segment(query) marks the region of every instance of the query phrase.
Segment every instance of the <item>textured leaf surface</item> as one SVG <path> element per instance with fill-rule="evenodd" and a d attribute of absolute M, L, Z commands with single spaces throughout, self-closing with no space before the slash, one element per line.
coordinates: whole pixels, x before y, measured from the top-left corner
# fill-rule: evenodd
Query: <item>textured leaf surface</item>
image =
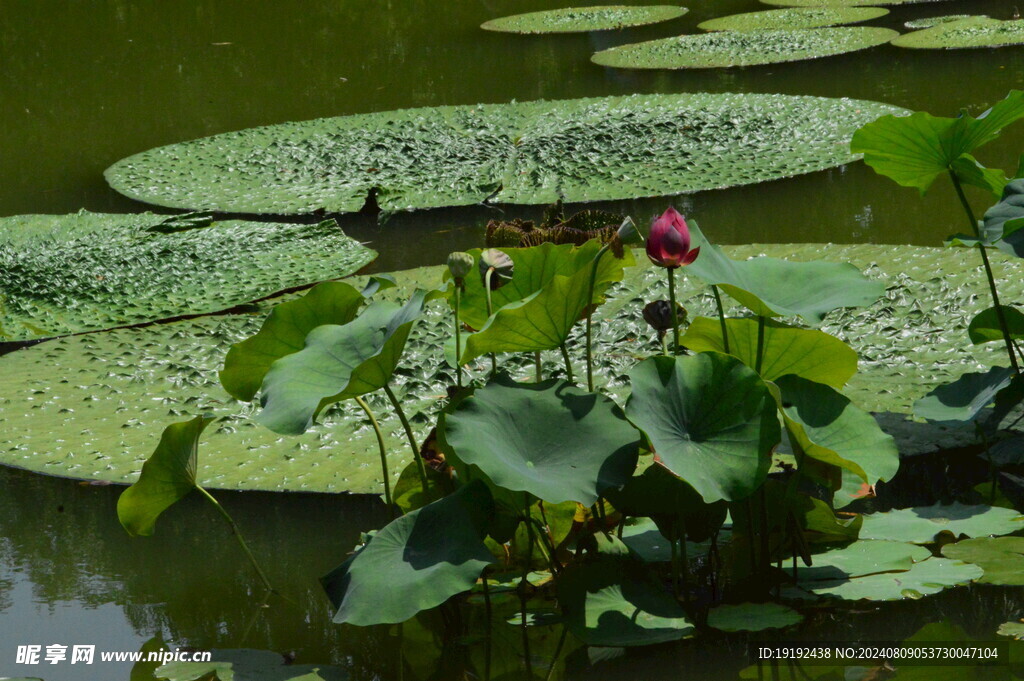
<path fill-rule="evenodd" d="M 810 29 L 758 29 L 716 32 L 700 35 L 686 35 L 615 47 L 595 54 L 591 60 L 602 66 L 641 69 L 693 69 L 759 65 L 819 58 L 861 50 L 889 42 L 900 34 L 890 29 L 869 27 L 831 27 Z"/>
<path fill-rule="evenodd" d="M 571 33 L 619 29 L 626 27 L 657 23 L 680 17 L 688 11 L 686 8 L 668 5 L 646 6 L 608 5 L 604 6 L 574 7 L 526 13 L 490 20 L 482 24 L 481 28 L 492 31 L 528 34 L 561 33 Z"/>
<path fill-rule="evenodd" d="M 114 164 L 105 174 L 112 186 L 129 197 L 159 205 L 228 212 L 280 214 L 359 211 L 371 190 L 377 188 L 377 202 L 384 210 L 404 210 L 485 202 L 539 204 L 659 196 L 763 181 L 824 169 L 854 160 L 843 145 L 855 129 L 880 115 L 902 111 L 893 106 L 864 101 L 752 94 L 636 95 L 638 96 L 414 109 L 283 124 L 225 134 L 143 152 Z"/>
<path fill-rule="evenodd" d="M 946 557 L 974 564 L 984 569 L 984 575 L 977 582 L 1007 586 L 1024 586 L 1024 537 L 986 537 L 969 539 L 944 546 L 941 553 Z"/>
<path fill-rule="evenodd" d="M 908 21 L 904 23 L 905 27 L 911 29 L 921 29 L 930 28 L 938 25 L 969 18 L 975 15 L 959 14 L 955 15 L 943 15 L 931 17 L 927 17 Z"/>
<path fill-rule="evenodd" d="M 892 41 L 893 45 L 906 48 L 927 49 L 943 49 L 995 47 L 1024 44 L 1024 20 L 1007 20 L 1003 21 L 982 16 L 976 16 L 957 21 L 944 23 L 922 30 L 902 35 Z"/>
<path fill-rule="evenodd" d="M 972 537 L 1007 534 L 1024 529 L 1024 516 L 1017 510 L 981 505 L 966 505 L 955 503 L 948 505 L 938 505 L 903 509 L 882 513 L 865 514 L 860 535 L 862 539 L 881 539 L 922 544 L 931 543 L 939 532 L 947 531 L 956 536 L 963 534 Z"/>
<path fill-rule="evenodd" d="M 333 220 L 313 225 L 224 221 L 179 231 L 157 230 L 169 217 L 150 213 L 122 215 L 83 212 L 70 215 L 27 215 L 0 219 L 0 341 L 28 340 L 123 326 L 186 315 L 194 315 L 222 310 L 291 288 L 351 274 L 375 259 L 376 254 L 345 235 Z"/>
<path fill-rule="evenodd" d="M 874 7 L 850 8 L 822 6 L 816 7 L 770 10 L 731 15 L 710 20 L 698 24 L 698 28 L 709 31 L 735 30 L 740 31 L 814 28 L 867 21 L 887 15 L 889 10 Z"/>
<path fill-rule="evenodd" d="M 815 7 L 819 6 L 836 7 L 881 6 L 890 6 L 914 4 L 939 1 L 941 0 L 760 0 L 765 4 L 779 6 L 804 7 L 810 6 Z"/>
<path fill-rule="evenodd" d="M 439 605 L 454 595 L 470 589 L 482 571 L 493 559 L 484 542 L 486 528 L 493 513 L 493 503 L 487 487 L 481 481 L 473 481 L 453 494 L 397 519 L 375 534 L 366 546 L 322 580 L 329 597 L 337 609 L 334 622 L 364 625 L 403 622 L 421 611 Z"/>

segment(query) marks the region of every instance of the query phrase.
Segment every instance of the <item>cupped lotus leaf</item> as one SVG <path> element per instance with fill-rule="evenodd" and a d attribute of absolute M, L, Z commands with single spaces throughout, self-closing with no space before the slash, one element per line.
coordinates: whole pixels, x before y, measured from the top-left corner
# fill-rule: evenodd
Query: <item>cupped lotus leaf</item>
<path fill-rule="evenodd" d="M 972 18 L 977 15 L 956 14 L 954 15 L 944 15 L 931 17 L 927 17 L 908 21 L 904 23 L 904 27 L 915 30 L 930 28 L 935 26 L 965 19 Z"/>
<path fill-rule="evenodd" d="M 171 662 L 158 667 L 151 678 L 168 681 L 346 681 L 349 677 L 346 671 L 338 666 L 304 664 L 292 665 L 279 653 L 270 651 L 243 649 L 212 650 L 211 662 Z"/>
<path fill-rule="evenodd" d="M 939 386 L 914 404 L 914 412 L 916 416 L 934 421 L 971 421 L 984 409 L 993 405 L 999 393 L 1010 384 L 1016 372 L 1012 368 L 996 366 L 985 372 L 967 372 L 951 383 Z"/>
<path fill-rule="evenodd" d="M 773 320 L 765 320 L 762 353 L 761 378 L 770 381 L 786 375 L 794 375 L 838 388 L 842 388 L 857 371 L 857 353 L 839 339 L 818 330 L 796 328 Z M 758 320 L 751 318 L 728 318 L 726 322 L 730 354 L 752 368 L 756 367 Z M 696 352 L 712 351 L 725 353 L 720 320 L 706 317 L 698 317 L 692 321 L 681 341 L 682 345 Z"/>
<path fill-rule="evenodd" d="M 719 605 L 709 610 L 707 617 L 707 625 L 714 629 L 727 632 L 752 631 L 762 631 L 772 629 L 781 629 L 800 623 L 804 617 L 798 612 L 782 604 L 766 602 L 767 603 L 746 603 L 731 605 Z"/>
<path fill-rule="evenodd" d="M 968 327 L 969 339 L 976 345 L 996 341 L 1004 341 L 995 306 L 984 310 L 976 315 L 971 321 Z M 1024 339 L 1024 313 L 1013 307 L 1002 305 L 1002 312 L 1012 339 L 1017 340 Z"/>
<path fill-rule="evenodd" d="M 558 599 L 565 616 L 565 627 L 587 645 L 624 647 L 649 645 L 682 639 L 695 634 L 695 627 L 688 619 L 684 609 L 647 570 L 645 565 L 631 554 L 621 541 L 613 537 L 594 560 L 584 563 L 577 563 L 564 570 L 558 581 Z"/>
<path fill-rule="evenodd" d="M 574 7 L 540 11 L 492 19 L 482 24 L 480 28 L 491 31 L 524 34 L 572 33 L 620 29 L 627 27 L 658 23 L 677 18 L 689 11 L 683 7 L 668 5 L 642 6 L 607 5 L 602 6 Z"/>
<path fill-rule="evenodd" d="M 941 592 L 948 588 L 968 584 L 982 576 L 982 569 L 975 565 L 954 560 L 933 557 L 917 562 L 907 571 L 881 573 L 850 579 L 824 580 L 800 584 L 803 588 L 819 596 L 826 596 L 847 600 L 889 601 L 915 599 Z"/>
<path fill-rule="evenodd" d="M 983 505 L 964 505 L 957 502 L 949 505 L 936 504 L 932 506 L 901 509 L 882 513 L 865 514 L 860 535 L 862 539 L 879 539 L 920 544 L 932 543 L 939 532 L 950 532 L 955 536 L 982 537 L 992 535 L 1005 535 L 1024 529 L 1024 516 L 1017 510 Z"/>
<path fill-rule="evenodd" d="M 885 289 L 884 283 L 867 278 L 858 268 L 848 263 L 808 262 L 795 262 L 764 256 L 743 260 L 730 259 L 720 247 L 712 244 L 696 225 L 691 223 L 690 229 L 693 246 L 701 248 L 700 256 L 685 270 L 709 284 L 720 286 L 723 290 L 757 315 L 766 316 L 799 316 L 809 324 L 820 325 L 827 314 L 840 308 L 865 306 L 875 302 Z"/>
<path fill-rule="evenodd" d="M 902 35 L 892 41 L 893 45 L 906 48 L 929 49 L 993 48 L 1003 46 L 1024 44 L 1024 20 L 998 20 L 981 15 L 956 21 L 940 24 L 933 27 Z"/>
<path fill-rule="evenodd" d="M 870 485 L 889 480 L 895 475 L 899 467 L 899 454 L 894 439 L 882 431 L 873 417 L 854 406 L 849 399 L 828 386 L 793 375 L 782 377 L 775 382 L 781 392 L 782 406 L 790 436 L 796 439 L 807 456 L 851 472 Z"/>
<path fill-rule="evenodd" d="M 883 114 L 904 111 L 896 107 L 866 101 L 776 95 L 688 93 L 412 109 L 290 123 L 234 132 L 147 151 L 118 162 L 105 172 L 110 185 L 125 195 L 157 205 L 224 212 L 285 214 L 360 211 L 373 191 L 378 205 L 386 211 L 484 203 L 547 204 L 562 198 L 566 203 L 669 195 L 768 180 L 826 169 L 855 159 L 843 145 L 856 128 Z"/>
<path fill-rule="evenodd" d="M 986 537 L 968 539 L 955 543 L 945 545 L 942 550 L 942 556 L 976 565 L 984 569 L 984 574 L 977 582 L 1005 586 L 1024 586 L 1024 537 Z"/>
<path fill-rule="evenodd" d="M 728 508 L 724 500 L 708 505 L 695 489 L 660 465 L 651 465 L 642 474 L 632 477 L 620 490 L 607 492 L 606 498 L 616 510 L 630 517 L 652 517 L 666 536 L 677 538 L 682 531 L 691 541 L 698 542 L 707 540 L 721 528 L 726 518 Z"/>
<path fill-rule="evenodd" d="M 984 216 L 983 234 L 1001 250 L 1010 255 L 1024 258 L 1024 197 L 1024 178 L 1016 178 L 1006 183 L 1003 189 L 1000 201 L 988 209 Z"/>
<path fill-rule="evenodd" d="M 376 533 L 363 548 L 321 580 L 335 609 L 334 622 L 364 626 L 376 624 L 404 622 L 419 612 L 439 605 L 452 596 L 470 589 L 492 558 L 483 540 L 494 509 L 490 493 L 481 481 L 472 481 L 451 495 L 398 518 Z"/>
<path fill-rule="evenodd" d="M 629 374 L 632 390 L 626 409 L 628 417 L 647 435 L 660 463 L 692 486 L 708 504 L 720 500 L 735 501 L 749 496 L 764 480 L 771 464 L 770 455 L 781 436 L 774 400 L 763 382 L 754 371 L 735 358 L 714 351 L 687 357 L 652 357 L 638 364 Z"/>
<path fill-rule="evenodd" d="M 871 27 L 826 27 L 828 28 L 756 29 L 740 31 L 726 31 L 673 37 L 614 47 L 595 54 L 591 60 L 599 65 L 620 68 L 647 69 L 694 69 L 760 65 L 820 58 L 862 50 L 889 42 L 900 34 L 890 29 Z"/>
<path fill-rule="evenodd" d="M 956 118 L 939 117 L 923 112 L 917 112 L 907 116 L 884 116 L 858 130 L 853 137 L 850 149 L 855 153 L 863 153 L 865 163 L 881 174 L 904 186 L 918 188 L 923 195 L 939 175 L 947 173 L 958 163 L 963 167 L 976 167 L 977 163 L 971 155 L 972 151 L 997 138 L 1002 128 L 1024 116 L 1024 91 L 1014 90 L 1004 99 L 976 118 L 966 114 Z M 992 191 L 992 181 L 986 175 L 961 172 L 957 169 L 961 181 L 972 183 L 987 191 Z"/>
<path fill-rule="evenodd" d="M 306 338 L 305 346 L 301 351 L 284 356 L 273 363 L 264 378 L 261 389 L 262 410 L 256 420 L 275 432 L 283 434 L 302 434 L 309 428 L 320 411 L 328 404 L 368 393 L 383 387 L 387 384 L 399 361 L 412 326 L 422 313 L 426 292 L 419 289 L 403 307 L 389 301 L 370 304 L 355 320 L 343 325 L 326 325 L 315 328 Z"/>
<path fill-rule="evenodd" d="M 177 231 L 160 231 L 175 218 L 149 213 L 121 215 L 83 212 L 69 215 L 25 215 L 0 219 L 0 341 L 31 340 L 219 311 L 288 289 L 351 274 L 372 261 L 376 254 L 345 235 L 334 220 L 305 225 L 238 221 L 214 221 L 207 216 L 201 226 Z"/>
<path fill-rule="evenodd" d="M 231 347 L 225 359 L 224 367 L 219 374 L 222 386 L 233 397 L 242 401 L 251 401 L 255 396 L 272 364 L 282 357 L 303 350 L 307 335 L 317 327 L 324 325 L 344 325 L 352 321 L 364 299 L 360 291 L 351 285 L 343 282 L 325 282 L 316 286 L 300 299 L 286 302 L 276 305 L 256 335 Z"/>
<path fill-rule="evenodd" d="M 156 450 L 143 466 L 139 479 L 119 496 L 117 507 L 118 519 L 130 535 L 148 536 L 153 534 L 156 522 L 163 511 L 193 491 L 197 486 L 196 475 L 199 439 L 203 431 L 214 419 L 202 415 L 189 421 L 173 424 L 165 428 Z"/>
<path fill-rule="evenodd" d="M 461 402 L 445 419 L 445 440 L 462 462 L 479 467 L 495 484 L 510 490 L 527 492 L 549 503 L 576 501 L 589 506 L 608 490 L 620 488 L 627 482 L 635 469 L 639 453 L 639 433 L 626 420 L 618 406 L 609 398 L 575 388 L 564 381 L 551 379 L 538 383 L 517 383 L 506 377 L 499 377 Z"/>
<path fill-rule="evenodd" d="M 875 7 L 852 8 L 821 6 L 815 7 L 769 10 L 730 15 L 709 20 L 698 24 L 698 28 L 709 31 L 737 30 L 735 31 L 813 28 L 855 23 L 872 20 L 887 15 L 890 11 Z"/>

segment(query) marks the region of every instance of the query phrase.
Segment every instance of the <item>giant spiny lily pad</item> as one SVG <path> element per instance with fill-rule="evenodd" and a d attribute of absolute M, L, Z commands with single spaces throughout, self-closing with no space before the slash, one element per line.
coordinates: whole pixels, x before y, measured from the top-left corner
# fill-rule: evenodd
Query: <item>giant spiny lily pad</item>
<path fill-rule="evenodd" d="M 999 20 L 981 16 L 941 24 L 922 30 L 902 35 L 892 41 L 893 45 L 906 48 L 932 49 L 979 48 L 1024 44 L 1024 20 Z"/>
<path fill-rule="evenodd" d="M 937 534 L 945 531 L 957 536 L 982 537 L 992 535 L 1003 535 L 1024 529 L 1024 518 L 1018 510 L 980 505 L 966 505 L 954 503 L 949 505 L 939 505 L 903 509 L 882 513 L 865 514 L 860 536 L 864 539 L 879 539 L 924 544 L 934 541 Z"/>
<path fill-rule="evenodd" d="M 329 597 L 337 609 L 334 622 L 362 625 L 403 622 L 421 611 L 439 605 L 452 596 L 470 589 L 482 571 L 493 559 L 484 542 L 487 526 L 493 513 L 493 502 L 486 486 L 482 481 L 472 481 L 453 494 L 397 519 L 375 534 L 363 548 L 322 580 Z"/>
<path fill-rule="evenodd" d="M 291 288 L 353 273 L 373 260 L 376 254 L 345 235 L 333 220 L 307 225 L 230 221 L 214 222 L 204 216 L 171 218 L 150 213 L 121 215 L 83 212 L 69 215 L 28 215 L 0 219 L 0 341 L 28 340 L 117 327 L 175 317 L 219 311 Z"/>
<path fill-rule="evenodd" d="M 908 21 L 903 24 L 907 29 L 922 29 L 931 28 L 939 25 L 974 17 L 976 15 L 957 14 L 955 15 L 944 15 L 931 17 L 927 17 Z"/>
<path fill-rule="evenodd" d="M 699 24 L 698 28 L 709 31 L 736 30 L 740 31 L 755 30 L 793 29 L 812 28 L 854 23 L 875 19 L 888 14 L 888 10 L 875 7 L 849 8 L 824 6 L 820 7 L 796 8 L 751 12 L 712 19 Z"/>
<path fill-rule="evenodd" d="M 865 101 L 754 94 L 647 95 L 404 110 L 283 124 L 235 132 L 150 150 L 118 162 L 105 173 L 112 186 L 129 197 L 159 205 L 228 212 L 288 214 L 318 211 L 347 212 L 360 210 L 374 189 L 378 205 L 388 211 L 485 202 L 539 204 L 658 196 L 758 182 L 824 169 L 854 160 L 843 144 L 859 126 L 883 114 L 902 111 L 896 107 Z"/>
<path fill-rule="evenodd" d="M 984 576 L 977 582 L 1007 586 L 1024 586 L 1024 537 L 986 537 L 969 539 L 944 546 L 942 552 L 946 557 L 978 565 L 984 570 Z"/>
<path fill-rule="evenodd" d="M 634 26 L 657 23 L 680 17 L 689 11 L 685 8 L 672 5 L 640 6 L 608 5 L 606 6 L 574 7 L 533 12 L 490 20 L 482 24 L 481 28 L 492 31 L 527 34 L 568 33 L 611 30 Z"/>
<path fill-rule="evenodd" d="M 891 29 L 868 27 L 828 27 L 830 28 L 726 31 L 695 35 L 686 35 L 615 47 L 595 54 L 591 60 L 600 65 L 621 68 L 648 69 L 686 69 L 760 65 L 819 58 L 866 49 L 889 42 L 899 34 Z"/>
<path fill-rule="evenodd" d="M 648 437 L 659 461 L 668 469 L 689 483 L 709 503 L 723 499 L 729 501 L 744 499 L 764 481 L 770 465 L 770 453 L 781 437 L 775 403 L 766 386 L 754 371 L 733 357 L 713 352 L 688 357 L 652 357 L 638 364 L 630 373 L 632 392 L 627 405 L 627 415 Z"/>
<path fill-rule="evenodd" d="M 885 6 L 891 6 L 913 4 L 928 2 L 935 2 L 941 0 L 760 0 L 764 4 L 778 6 L 803 7 L 816 7 L 820 6 L 831 7 Z"/>
<path fill-rule="evenodd" d="M 588 505 L 593 504 L 605 491 L 622 487 L 630 478 L 636 465 L 639 452 L 639 433 L 627 421 L 613 400 L 575 388 L 563 381 L 549 380 L 539 383 L 523 384 L 499 377 L 463 401 L 445 420 L 445 439 L 461 461 L 479 467 L 494 483 L 510 490 L 527 492 L 547 502 L 575 501 Z"/>

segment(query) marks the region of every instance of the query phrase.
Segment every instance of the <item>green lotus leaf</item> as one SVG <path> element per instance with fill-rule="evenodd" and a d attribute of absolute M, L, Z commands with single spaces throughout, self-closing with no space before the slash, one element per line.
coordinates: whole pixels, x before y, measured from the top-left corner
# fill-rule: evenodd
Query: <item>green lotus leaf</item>
<path fill-rule="evenodd" d="M 865 514 L 860 535 L 862 539 L 879 539 L 920 544 L 932 543 L 938 533 L 947 531 L 956 536 L 965 535 L 972 537 L 1009 534 L 1024 528 L 1024 517 L 1017 510 L 981 505 L 964 505 L 957 502 L 949 505 L 908 508 L 881 513 Z"/>
<path fill-rule="evenodd" d="M 207 220 L 202 228 L 165 232 L 154 229 L 175 218 L 149 213 L 122 215 L 83 212 L 70 215 L 27 215 L 0 219 L 0 342 L 30 340 L 119 327 L 176 317 L 220 311 L 288 289 L 350 274 L 372 261 L 377 255 L 344 234 L 333 219 L 312 225 Z"/>
<path fill-rule="evenodd" d="M 1004 340 L 995 307 L 990 307 L 975 315 L 968 327 L 968 331 L 971 342 L 976 345 L 996 341 Z M 1013 307 L 1003 305 L 1001 307 L 1011 336 L 1015 341 L 1024 338 L 1024 313 Z"/>
<path fill-rule="evenodd" d="M 341 282 L 325 282 L 315 287 L 300 299 L 281 303 L 273 308 L 257 335 L 232 346 L 225 359 L 224 367 L 219 373 L 221 384 L 230 395 L 241 401 L 251 401 L 259 390 L 265 376 L 274 362 L 284 356 L 301 351 L 305 346 L 307 335 L 317 327 L 324 325 L 344 325 L 352 321 L 364 299 L 359 290 L 349 284 Z"/>
<path fill-rule="evenodd" d="M 855 351 L 840 340 L 821 331 L 797 328 L 772 320 L 765 320 L 761 378 L 770 381 L 786 375 L 797 375 L 809 380 L 840 388 L 857 372 L 857 356 Z M 729 353 L 751 368 L 756 367 L 758 320 L 750 318 L 730 318 L 725 321 L 729 340 Z M 696 352 L 712 351 L 725 352 L 720 320 L 700 316 L 692 321 L 681 341 L 682 345 Z"/>
<path fill-rule="evenodd" d="M 481 25 L 482 29 L 491 31 L 526 34 L 572 33 L 621 29 L 627 27 L 658 23 L 683 16 L 688 10 L 682 7 L 666 5 L 650 6 L 609 5 L 605 6 L 573 7 L 526 13 L 489 20 Z"/>
<path fill-rule="evenodd" d="M 1024 91 L 1014 90 L 1003 100 L 976 118 L 966 114 L 957 118 L 936 117 L 924 112 L 917 112 L 907 116 L 884 116 L 858 130 L 853 137 L 850 149 L 855 153 L 863 153 L 865 162 L 877 172 L 904 186 L 917 188 L 923 194 L 940 174 L 947 173 L 959 159 L 996 138 L 1004 127 L 1024 116 Z M 992 190 L 990 181 L 980 182 L 981 189 Z M 971 175 L 960 176 L 963 181 L 971 180 Z"/>
<path fill-rule="evenodd" d="M 826 28 L 758 29 L 685 35 L 614 47 L 597 53 L 591 57 L 594 63 L 604 66 L 639 69 L 690 69 L 761 65 L 820 58 L 862 50 L 889 42 L 898 36 L 898 32 L 889 29 L 870 27 L 830 27 Z"/>
<path fill-rule="evenodd" d="M 895 475 L 899 467 L 899 453 L 892 437 L 882 431 L 873 417 L 854 406 L 850 400 L 830 387 L 792 375 L 782 377 L 775 382 L 781 392 L 781 399 L 787 427 L 792 437 L 796 439 L 807 456 L 851 472 L 870 485 L 876 484 L 879 480 L 888 481 Z"/>
<path fill-rule="evenodd" d="M 1006 586 L 1024 586 L 1024 537 L 983 537 L 963 540 L 954 544 L 948 544 L 942 548 L 942 556 L 980 566 L 984 571 L 984 576 L 977 580 L 978 582 Z"/>
<path fill-rule="evenodd" d="M 814 28 L 867 21 L 887 15 L 890 11 L 876 7 L 852 8 L 822 6 L 818 7 L 783 9 L 751 12 L 716 18 L 698 24 L 698 28 L 709 31 L 735 30 L 739 31 Z"/>
<path fill-rule="evenodd" d="M 646 563 L 670 562 L 672 558 L 672 552 L 671 543 L 659 529 L 656 523 L 651 518 L 628 518 L 624 527 L 621 539 L 629 549 Z M 710 542 L 691 542 L 687 541 L 686 548 L 688 555 L 706 555 L 710 547 Z"/>
<path fill-rule="evenodd" d="M 892 41 L 893 45 L 906 48 L 927 49 L 986 48 L 1024 44 L 1024 20 L 1007 20 L 1003 21 L 983 16 L 976 16 L 937 25 L 933 27 L 902 35 Z"/>
<path fill-rule="evenodd" d="M 346 681 L 350 676 L 339 666 L 301 664 L 297 665 L 289 664 L 282 655 L 270 651 L 241 649 L 233 650 L 212 650 L 213 659 L 209 662 L 171 662 L 158 667 L 152 678 L 168 681 L 266 681 Z"/>
<path fill-rule="evenodd" d="M 286 434 L 302 434 L 311 426 L 316 416 L 328 404 L 377 390 L 387 384 L 401 356 L 411 328 L 422 312 L 426 292 L 419 289 L 403 307 L 389 301 L 370 304 L 355 320 L 343 325 L 326 325 L 317 327 L 307 336 L 305 347 L 300 351 L 283 357 L 274 362 L 264 378 L 261 390 L 262 411 L 256 419 L 275 432 Z"/>
<path fill-rule="evenodd" d="M 380 208 L 389 211 L 483 203 L 546 204 L 562 199 L 567 203 L 667 195 L 775 179 L 832 167 L 854 160 L 844 144 L 855 129 L 882 114 L 904 111 L 896 107 L 866 101 L 776 95 L 688 93 L 410 109 L 289 123 L 229 133 L 146 151 L 118 162 L 105 172 L 111 186 L 129 197 L 159 205 L 233 213 L 298 214 L 321 210 L 331 213 L 360 211 L 373 191 Z"/>
<path fill-rule="evenodd" d="M 1024 622 L 1019 621 L 1015 622 L 1012 621 L 1001 624 L 997 630 L 997 634 L 1013 638 L 1017 640 L 1024 640 Z"/>
<path fill-rule="evenodd" d="M 975 418 L 981 411 L 995 402 L 999 393 L 1010 384 L 1015 372 L 1010 367 L 992 367 L 986 372 L 969 372 L 962 375 L 954 382 L 939 386 L 914 404 L 914 413 L 919 417 L 935 421 L 969 421 Z"/>
<path fill-rule="evenodd" d="M 908 570 L 900 572 L 887 572 L 851 579 L 824 580 L 800 584 L 804 588 L 819 596 L 829 596 L 846 600 L 890 601 L 919 598 L 940 592 L 947 588 L 967 584 L 981 577 L 983 571 L 978 566 L 943 558 L 929 558 L 916 563 Z"/>
<path fill-rule="evenodd" d="M 199 438 L 203 431 L 214 419 L 202 415 L 186 422 L 176 423 L 166 427 L 155 451 L 143 466 L 138 480 L 120 495 L 117 505 L 118 519 L 130 535 L 148 536 L 153 534 L 157 520 L 164 510 L 186 496 L 197 487 L 196 476 Z"/>
<path fill-rule="evenodd" d="M 630 554 L 628 548 L 617 539 L 609 538 L 609 547 L 602 549 L 597 558 L 585 563 L 576 563 L 564 570 L 558 581 L 558 599 L 565 616 L 565 627 L 587 645 L 624 647 L 648 645 L 677 640 L 691 636 L 696 631 L 681 605 L 649 573 L 643 563 Z"/>
<path fill-rule="evenodd" d="M 955 15 L 944 15 L 931 17 L 927 17 L 908 21 L 904 23 L 904 27 L 915 30 L 929 28 L 943 24 L 964 19 L 971 18 L 976 15 L 957 14 Z"/>
<path fill-rule="evenodd" d="M 463 401 L 444 420 L 444 438 L 461 462 L 479 467 L 496 485 L 509 490 L 527 492 L 547 502 L 577 501 L 589 506 L 608 490 L 620 488 L 628 481 L 635 468 L 639 453 L 639 433 L 627 422 L 620 409 L 607 397 L 577 389 L 564 381 L 553 379 L 531 384 L 517 383 L 505 377 L 498 377 Z"/>
<path fill-rule="evenodd" d="M 829 549 L 812 555 L 812 566 L 798 565 L 798 580 L 801 584 L 808 582 L 848 579 L 883 573 L 908 571 L 914 564 L 930 558 L 931 552 L 926 548 L 898 541 L 868 540 L 862 539 L 843 546 Z"/>
<path fill-rule="evenodd" d="M 762 631 L 772 629 L 781 629 L 797 624 L 803 620 L 803 616 L 795 610 L 781 604 L 770 603 L 746 603 L 731 605 L 719 605 L 709 610 L 707 617 L 707 625 L 714 629 L 727 632 L 750 631 Z"/>
<path fill-rule="evenodd" d="M 439 605 L 452 596 L 470 589 L 492 558 L 484 542 L 487 527 L 493 514 L 493 502 L 486 486 L 479 480 L 465 485 L 453 494 L 398 518 L 376 533 L 362 549 L 321 580 L 335 609 L 334 622 L 364 626 L 376 624 L 402 622 L 422 611 Z"/>
<path fill-rule="evenodd" d="M 816 7 L 820 6 L 829 7 L 886 6 L 892 6 L 912 4 L 940 1 L 941 0 L 761 0 L 764 4 L 776 6 L 805 7 Z"/>
<path fill-rule="evenodd" d="M 642 361 L 630 373 L 632 392 L 626 407 L 627 415 L 648 437 L 660 463 L 692 486 L 708 504 L 720 500 L 734 501 L 747 497 L 763 482 L 769 470 L 771 450 L 779 443 L 781 434 L 774 400 L 762 380 L 748 367 L 735 358 L 714 351 L 687 357 L 655 357 Z"/>
<path fill-rule="evenodd" d="M 665 536 L 676 538 L 684 528 L 686 537 L 695 542 L 706 541 L 721 528 L 726 518 L 727 504 L 723 501 L 708 505 L 692 486 L 680 479 L 660 465 L 651 465 L 642 474 L 632 477 L 620 490 L 607 492 L 606 498 L 619 512 L 632 517 L 645 516 L 652 517 Z"/>
<path fill-rule="evenodd" d="M 795 262 L 764 256 L 741 261 L 729 258 L 720 247 L 712 244 L 694 223 L 690 223 L 692 243 L 701 248 L 700 257 L 685 269 L 687 273 L 695 275 L 709 284 L 720 286 L 723 290 L 757 315 L 769 317 L 794 315 L 813 325 L 820 325 L 827 314 L 840 308 L 866 306 L 877 300 L 886 288 L 882 282 L 869 280 L 856 267 L 848 263 L 808 262 Z"/>
<path fill-rule="evenodd" d="M 1024 178 L 1017 178 L 1008 182 L 1003 189 L 1000 201 L 987 210 L 984 216 L 983 231 L 986 236 L 993 241 L 998 248 L 1008 254 L 1018 257 L 1024 257 L 1024 220 Z"/>

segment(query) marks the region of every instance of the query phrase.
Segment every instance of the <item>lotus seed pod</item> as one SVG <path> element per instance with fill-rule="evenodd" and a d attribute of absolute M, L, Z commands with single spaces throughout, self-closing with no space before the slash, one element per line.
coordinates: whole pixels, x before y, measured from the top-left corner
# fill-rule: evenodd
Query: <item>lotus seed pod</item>
<path fill-rule="evenodd" d="M 452 252 L 447 259 L 447 266 L 453 278 L 457 284 L 461 285 L 467 275 L 472 269 L 475 262 L 473 256 L 465 252 Z"/>
<path fill-rule="evenodd" d="M 645 306 L 642 313 L 644 319 L 657 333 L 660 339 L 668 330 L 672 329 L 672 319 L 670 301 L 666 300 L 658 300 L 650 303 Z M 677 303 L 677 313 L 680 323 L 684 322 L 688 314 L 685 308 Z"/>

